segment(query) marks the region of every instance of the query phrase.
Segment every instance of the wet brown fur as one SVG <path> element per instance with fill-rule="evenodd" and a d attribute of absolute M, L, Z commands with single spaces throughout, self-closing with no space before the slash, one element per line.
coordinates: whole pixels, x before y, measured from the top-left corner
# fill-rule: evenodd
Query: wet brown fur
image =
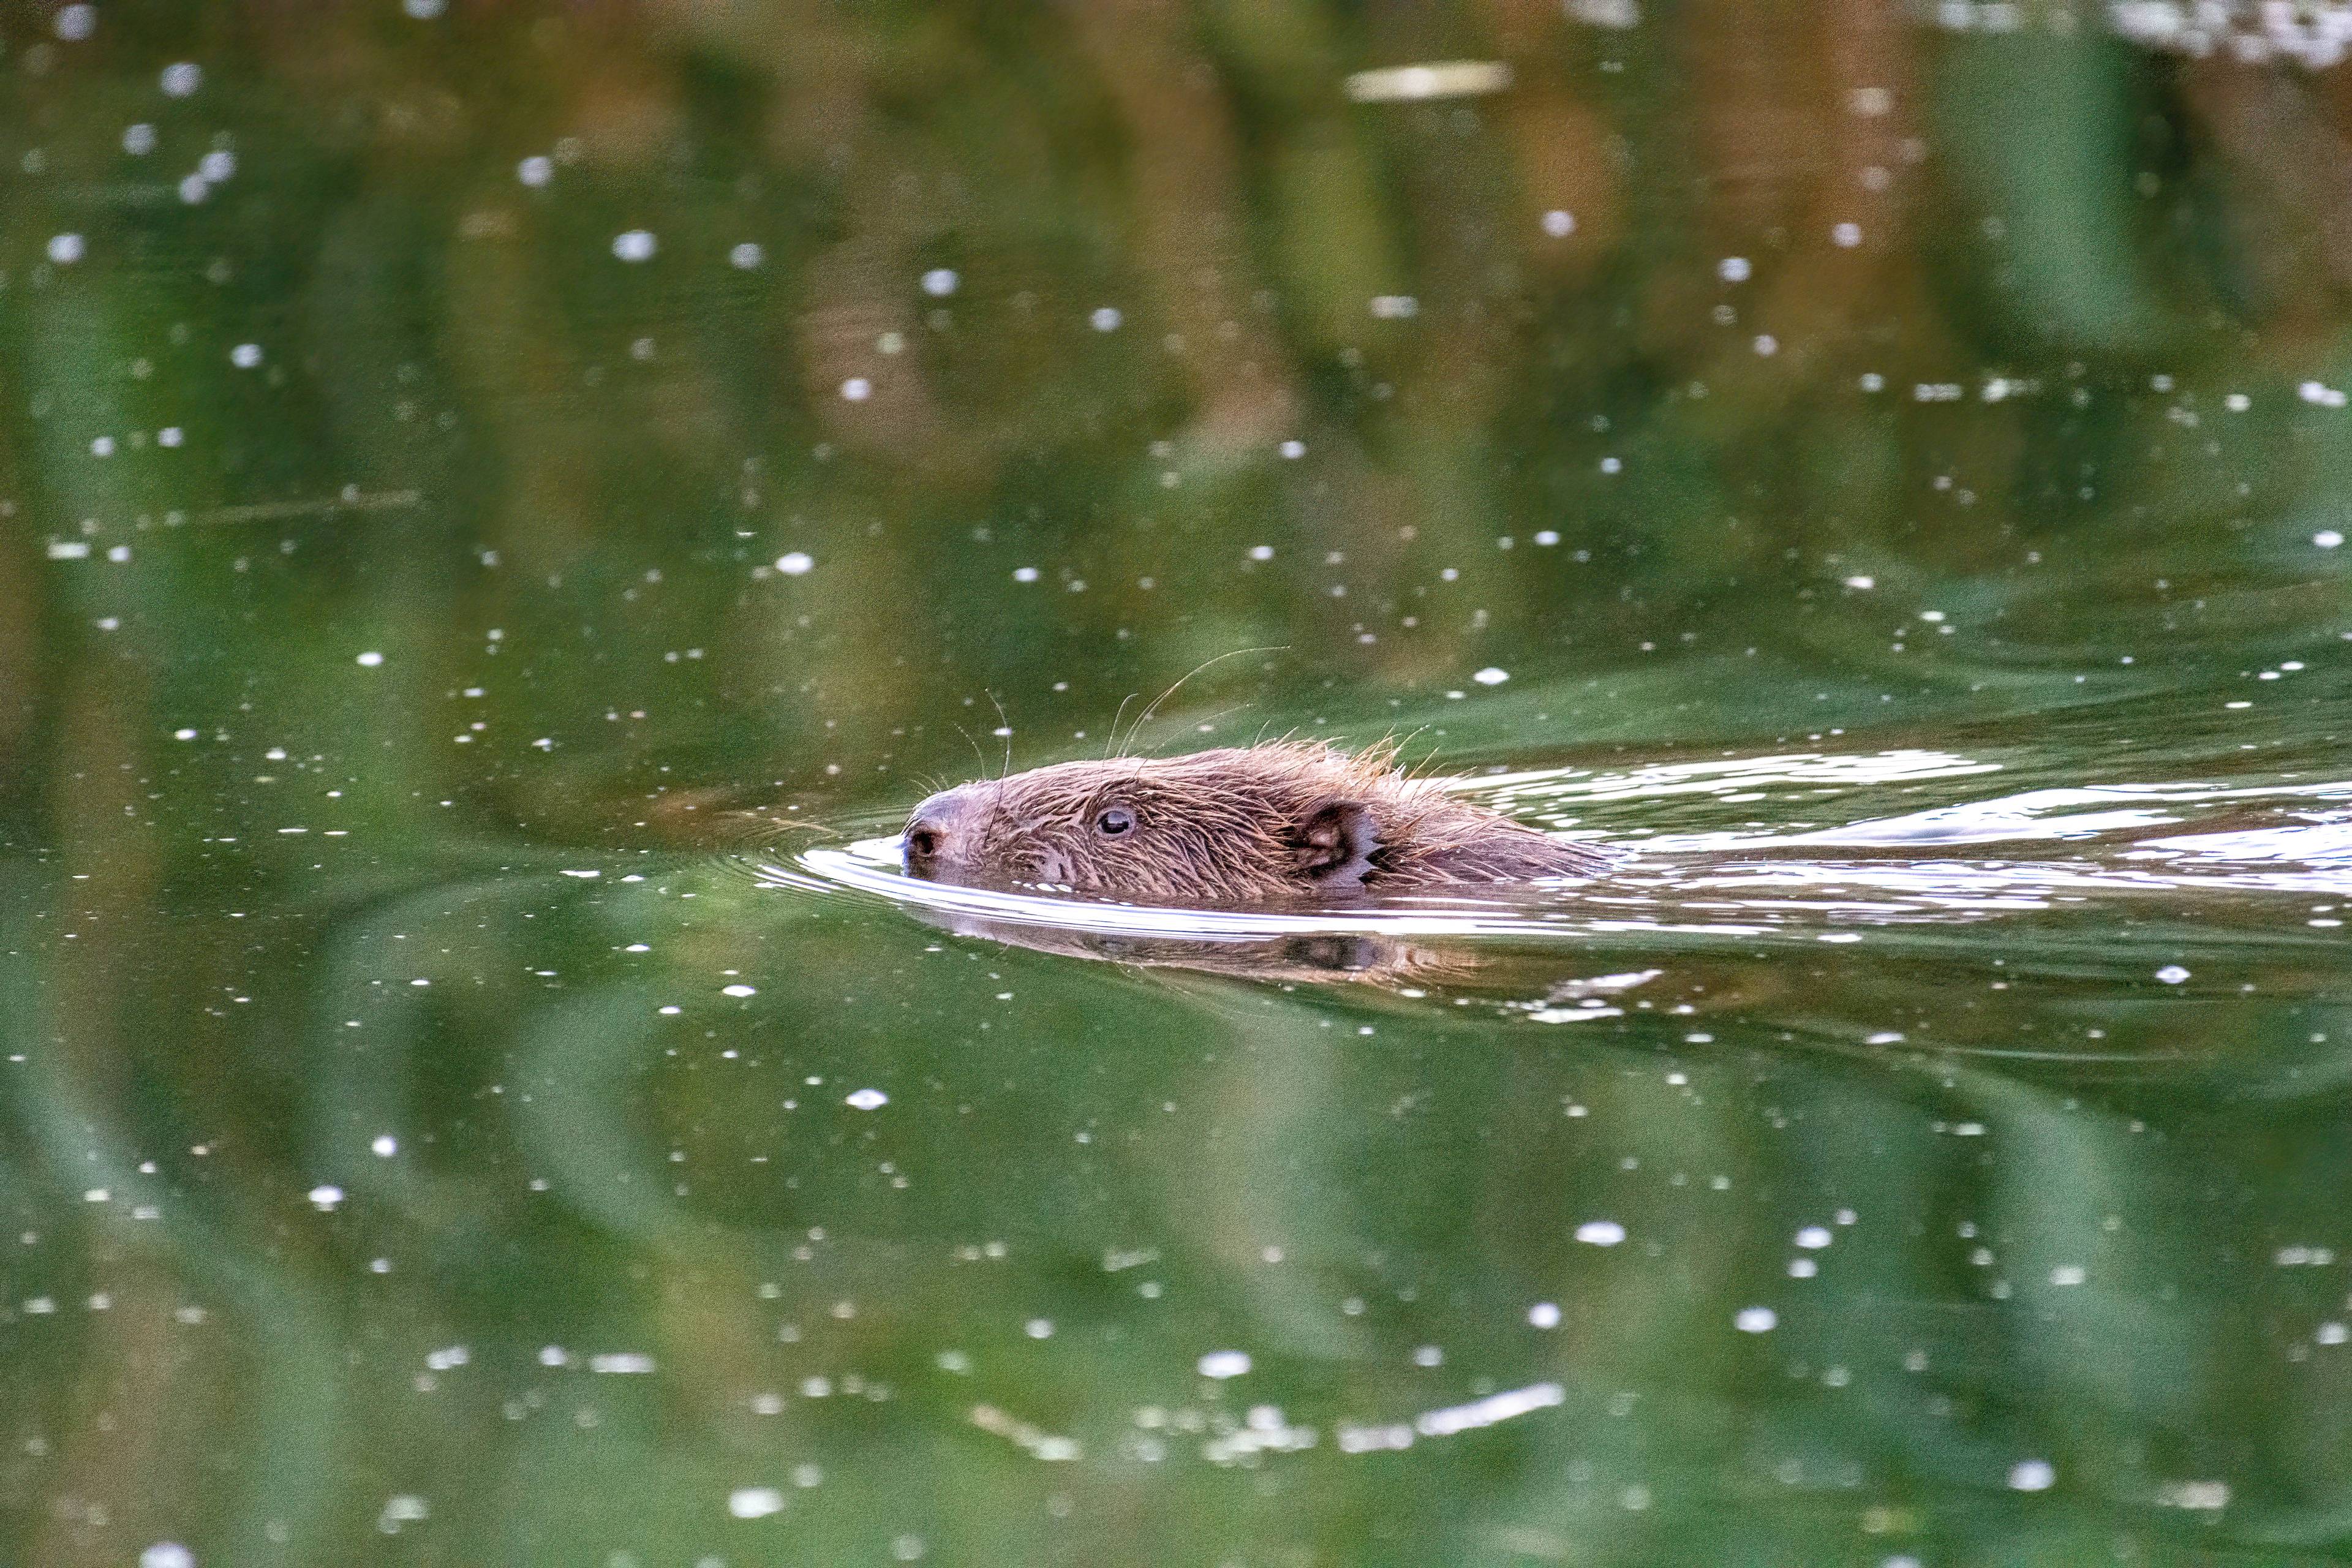
<path fill-rule="evenodd" d="M 1065 888 L 1144 901 L 1246 907 L 1383 892 L 1592 874 L 1609 863 L 1607 851 L 1556 839 L 1459 797 L 1436 780 L 1413 777 L 1398 767 L 1396 743 L 1386 742 L 1354 753 L 1320 742 L 1282 741 L 1166 758 L 1123 758 L 1062 763 L 962 785 L 924 803 L 909 824 L 909 844 L 925 821 L 955 824 L 934 858 L 908 854 L 909 869 L 936 879 L 980 886 Z M 1113 805 L 1132 812 L 1135 826 L 1117 838 L 1097 832 L 1097 816 Z"/>

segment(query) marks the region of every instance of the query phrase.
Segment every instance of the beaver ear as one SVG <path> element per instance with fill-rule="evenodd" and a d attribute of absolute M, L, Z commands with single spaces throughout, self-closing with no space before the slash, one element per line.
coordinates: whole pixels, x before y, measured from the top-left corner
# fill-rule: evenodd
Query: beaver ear
<path fill-rule="evenodd" d="M 1360 888 L 1374 868 L 1373 858 L 1382 845 L 1379 826 L 1371 809 L 1360 802 L 1345 800 L 1323 803 L 1310 811 L 1296 826 L 1297 866 L 1306 878 L 1322 887 Z"/>

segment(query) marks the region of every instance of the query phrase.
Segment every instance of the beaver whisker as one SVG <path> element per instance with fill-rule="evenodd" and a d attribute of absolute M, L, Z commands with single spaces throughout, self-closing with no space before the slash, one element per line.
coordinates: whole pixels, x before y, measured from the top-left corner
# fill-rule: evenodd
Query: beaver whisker
<path fill-rule="evenodd" d="M 1256 653 L 1272 653 L 1286 651 L 1286 646 L 1234 649 L 1211 658 L 1186 673 L 1169 687 L 1144 710 L 1129 731 L 1128 743 L 1131 746 L 1140 732 L 1142 727 L 1169 698 L 1192 679 L 1213 666 L 1227 659 Z M 1118 754 L 1123 757 L 1127 754 L 1123 749 Z M 1114 723 L 1114 740 L 1116 736 L 1116 723 Z"/>
<path fill-rule="evenodd" d="M 1009 775 L 1012 771 L 1013 740 L 1012 728 L 1002 704 L 992 690 L 983 689 L 998 715 L 1005 743 L 1003 751 L 1003 767 L 1000 777 Z M 985 774 L 985 766 L 983 762 L 983 777 Z"/>

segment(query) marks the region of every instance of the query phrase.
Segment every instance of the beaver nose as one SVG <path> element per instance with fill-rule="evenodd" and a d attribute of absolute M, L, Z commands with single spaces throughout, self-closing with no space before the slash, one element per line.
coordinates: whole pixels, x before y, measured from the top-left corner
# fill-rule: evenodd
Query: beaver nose
<path fill-rule="evenodd" d="M 902 837 L 902 858 L 905 868 L 912 875 L 936 879 L 943 869 L 961 861 L 968 851 L 973 803 L 961 787 L 932 795 L 919 805 L 910 817 Z"/>

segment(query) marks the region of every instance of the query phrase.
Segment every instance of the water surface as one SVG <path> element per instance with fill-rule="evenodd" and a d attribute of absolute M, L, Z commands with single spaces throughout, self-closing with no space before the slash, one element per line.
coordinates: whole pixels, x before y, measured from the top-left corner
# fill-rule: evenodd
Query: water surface
<path fill-rule="evenodd" d="M 0 1560 L 50 1564 L 1122 1563 L 1173 1564 L 2300 1563 L 2350 1551 L 2352 816 L 2345 120 L 2333 13 L 1944 5 L 1928 14 L 1578 5 L 782 7 L 125 3 L 12 10 L 0 45 Z M 1399 736 L 1499 810 L 1628 852 L 1589 883 L 1285 915 L 1155 911 L 909 884 L 882 842 L 939 782 L 1080 756 L 1204 659 L 1134 744 Z"/>

